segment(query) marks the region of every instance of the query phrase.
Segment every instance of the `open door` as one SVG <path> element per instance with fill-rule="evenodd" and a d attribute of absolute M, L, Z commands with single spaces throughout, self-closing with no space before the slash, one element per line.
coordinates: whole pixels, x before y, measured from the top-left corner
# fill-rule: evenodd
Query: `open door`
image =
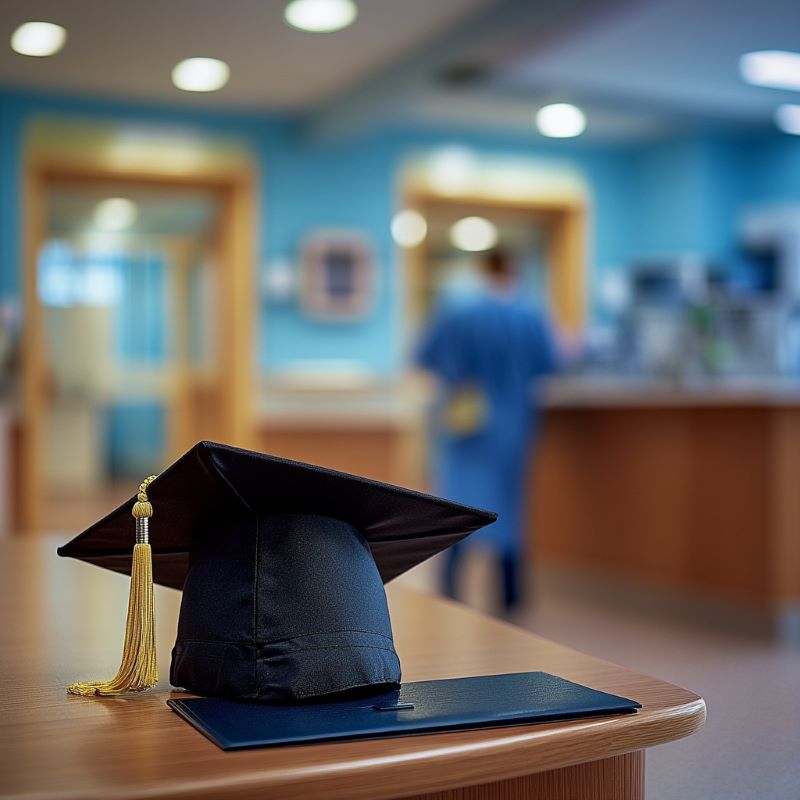
<path fill-rule="evenodd" d="M 39 162 L 28 169 L 24 339 L 17 528 L 24 531 L 80 528 L 126 497 L 146 474 L 159 471 L 201 437 L 248 446 L 251 442 L 251 337 L 254 299 L 252 290 L 253 248 L 252 194 L 249 176 L 240 174 L 207 178 L 125 174 L 112 170 L 77 170 Z"/>

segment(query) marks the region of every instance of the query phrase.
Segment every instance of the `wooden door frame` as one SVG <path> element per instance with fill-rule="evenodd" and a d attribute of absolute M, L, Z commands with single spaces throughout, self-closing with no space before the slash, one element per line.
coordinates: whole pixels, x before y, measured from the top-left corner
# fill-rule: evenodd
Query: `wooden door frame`
<path fill-rule="evenodd" d="M 579 198 L 566 198 L 520 199 L 479 196 L 448 196 L 421 189 L 404 192 L 403 207 L 416 209 L 426 218 L 432 210 L 455 209 L 464 215 L 502 213 L 543 220 L 550 232 L 546 258 L 550 271 L 549 279 L 550 295 L 548 299 L 553 320 L 561 331 L 572 333 L 579 332 L 585 323 L 586 311 L 586 253 L 588 214 L 586 202 Z M 427 260 L 427 246 L 424 240 L 420 245 L 406 250 L 404 258 L 410 328 L 415 331 L 422 321 L 425 264 Z"/>
<path fill-rule="evenodd" d="M 42 310 L 38 295 L 38 253 L 45 239 L 45 193 L 50 186 L 65 183 L 108 185 L 121 183 L 149 188 L 193 189 L 211 191 L 218 200 L 220 212 L 216 234 L 216 252 L 220 267 L 217 288 L 219 314 L 220 436 L 233 445 L 250 446 L 253 436 L 253 347 L 255 238 L 255 196 L 253 173 L 248 169 L 184 174 L 116 168 L 104 165 L 76 164 L 75 159 L 27 157 L 24 170 L 23 229 L 23 333 L 21 351 L 21 378 L 15 519 L 14 529 L 21 532 L 37 531 L 40 525 L 40 512 L 45 499 L 43 480 L 43 428 L 46 409 L 44 343 Z"/>

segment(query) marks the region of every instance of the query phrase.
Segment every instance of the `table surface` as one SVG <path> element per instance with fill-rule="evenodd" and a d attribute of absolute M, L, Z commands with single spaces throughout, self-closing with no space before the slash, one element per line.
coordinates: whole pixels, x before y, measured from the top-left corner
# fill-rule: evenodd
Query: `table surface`
<path fill-rule="evenodd" d="M 588 656 L 523 631 L 459 605 L 396 586 L 388 589 L 397 647 L 406 681 L 534 670 L 541 670 L 640 701 L 644 707 L 636 715 L 391 739 L 229 752 L 223 752 L 166 707 L 165 699 L 183 694 L 171 691 L 165 679 L 151 692 L 120 698 L 86 698 L 66 695 L 65 688 L 71 680 L 109 677 L 118 665 L 128 586 L 128 578 L 55 556 L 56 540 L 0 541 L 0 796 L 54 798 L 253 797 L 258 790 L 258 797 L 393 798 L 488 782 L 535 773 L 638 750 L 686 736 L 698 729 L 705 719 L 705 702 L 690 691 Z M 158 648 L 162 674 L 166 674 L 180 600 L 179 592 L 157 588 Z"/>

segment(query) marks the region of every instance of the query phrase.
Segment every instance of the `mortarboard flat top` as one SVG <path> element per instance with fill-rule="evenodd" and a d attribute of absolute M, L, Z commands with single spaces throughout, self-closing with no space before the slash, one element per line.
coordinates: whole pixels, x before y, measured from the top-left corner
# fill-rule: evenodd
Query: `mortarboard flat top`
<path fill-rule="evenodd" d="M 154 582 L 181 590 L 187 573 L 193 531 L 216 519 L 223 537 L 225 515 L 249 511 L 261 514 L 308 514 L 336 518 L 351 525 L 364 535 L 385 583 L 496 519 L 494 513 L 451 502 L 422 493 L 312 465 L 203 440 L 157 477 L 149 489 L 155 510 L 152 533 Z M 78 559 L 119 572 L 131 574 L 131 519 L 134 497 L 59 549 L 59 555 Z"/>

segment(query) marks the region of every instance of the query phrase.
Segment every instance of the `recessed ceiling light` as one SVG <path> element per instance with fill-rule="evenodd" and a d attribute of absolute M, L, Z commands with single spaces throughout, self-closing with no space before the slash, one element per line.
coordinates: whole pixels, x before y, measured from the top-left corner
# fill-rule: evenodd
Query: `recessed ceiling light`
<path fill-rule="evenodd" d="M 795 135 L 800 135 L 800 105 L 786 104 L 779 106 L 775 114 L 775 123 L 780 130 L 785 133 Z"/>
<path fill-rule="evenodd" d="M 536 114 L 536 126 L 542 135 L 553 138 L 570 138 L 580 136 L 586 129 L 586 117 L 583 111 L 575 105 L 564 103 L 555 103 L 540 108 Z"/>
<path fill-rule="evenodd" d="M 467 148 L 457 145 L 447 145 L 435 151 L 428 160 L 428 179 L 431 187 L 438 193 L 448 195 L 455 195 L 467 192 L 474 182 L 477 166 L 477 160 L 473 152 Z"/>
<path fill-rule="evenodd" d="M 103 231 L 120 231 L 130 228 L 138 217 L 138 205 L 129 199 L 118 197 L 101 200 L 94 209 L 93 218 L 95 226 Z"/>
<path fill-rule="evenodd" d="M 800 53 L 787 51 L 770 50 L 768 51 L 757 51 L 744 54 L 740 59 L 740 71 L 744 80 L 751 84 L 765 87 L 800 91 Z"/>
<path fill-rule="evenodd" d="M 172 70 L 172 80 L 175 86 L 181 90 L 195 92 L 210 92 L 218 90 L 227 84 L 230 76 L 230 68 L 226 62 L 214 58 L 198 57 L 186 59 L 178 63 Z"/>
<path fill-rule="evenodd" d="M 11 39 L 11 46 L 13 50 L 20 54 L 29 56 L 42 57 L 50 56 L 58 52 L 64 45 L 67 33 L 64 27 L 50 22 L 32 22 L 21 24 L 13 33 Z"/>
<path fill-rule="evenodd" d="M 391 231 L 393 239 L 398 246 L 405 248 L 414 248 L 423 242 L 427 234 L 427 223 L 425 217 L 419 212 L 413 209 L 404 209 L 395 214 L 391 222 Z"/>
<path fill-rule="evenodd" d="M 289 25 L 300 30 L 312 32 L 334 32 L 348 27 L 356 20 L 358 13 L 358 8 L 353 0 L 293 0 L 285 7 L 284 18 Z"/>
<path fill-rule="evenodd" d="M 498 232 L 496 227 L 490 220 L 477 216 L 463 218 L 454 223 L 450 230 L 450 241 L 457 248 L 464 251 L 475 252 L 489 250 L 497 244 L 498 238 Z"/>

